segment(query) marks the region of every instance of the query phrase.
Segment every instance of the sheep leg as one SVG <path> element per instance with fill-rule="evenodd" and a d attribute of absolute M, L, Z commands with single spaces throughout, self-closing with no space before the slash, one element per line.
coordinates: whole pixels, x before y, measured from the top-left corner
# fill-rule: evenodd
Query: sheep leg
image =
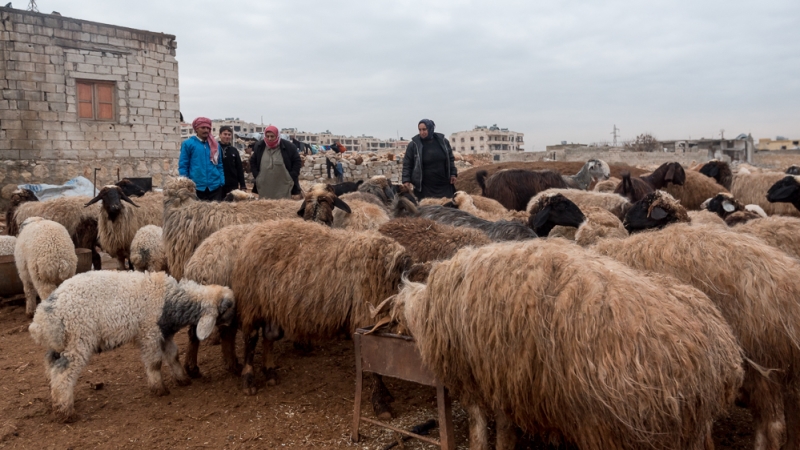
<path fill-rule="evenodd" d="M 98 251 L 96 246 L 92 245 L 91 248 L 91 252 L 92 266 L 94 270 L 102 270 L 102 264 L 101 257 Z"/>
<path fill-rule="evenodd" d="M 78 353 L 66 351 L 60 354 L 53 352 L 49 352 L 46 358 L 47 368 L 49 373 L 53 411 L 57 420 L 65 423 L 73 421 L 77 418 L 74 409 L 74 387 L 83 368 L 88 362 L 88 358 Z"/>
<path fill-rule="evenodd" d="M 468 414 L 469 430 L 469 450 L 489 450 L 488 427 L 488 421 L 485 411 L 480 407 L 476 405 L 465 406 Z"/>
<path fill-rule="evenodd" d="M 194 378 L 199 378 L 202 376 L 197 363 L 198 353 L 200 341 L 197 337 L 196 330 L 196 325 L 191 325 L 188 329 L 188 333 L 189 343 L 186 352 L 184 368 L 189 377 Z"/>
<path fill-rule="evenodd" d="M 508 414 L 501 410 L 497 410 L 495 415 L 496 421 L 496 428 L 497 432 L 496 441 L 496 450 L 513 450 L 515 447 L 518 439 L 517 432 L 517 428 Z"/>
<path fill-rule="evenodd" d="M 191 384 L 191 380 L 184 369 L 179 360 L 178 348 L 174 341 L 171 339 L 166 340 L 163 346 L 163 358 L 167 363 L 169 365 L 176 383 L 180 386 L 186 386 Z"/>
<path fill-rule="evenodd" d="M 255 384 L 255 377 L 253 363 L 255 351 L 259 339 L 258 330 L 254 330 L 251 326 L 244 326 L 242 329 L 245 341 L 245 346 L 244 367 L 242 371 L 242 383 L 243 389 L 246 395 L 255 395 L 257 391 Z"/>
<path fill-rule="evenodd" d="M 118 263 L 118 270 L 122 270 L 123 271 L 128 270 L 126 266 L 125 259 L 126 259 L 124 255 L 120 252 L 118 252 L 116 256 Z"/>
<path fill-rule="evenodd" d="M 162 349 L 160 344 L 156 342 L 156 339 L 143 339 L 141 346 L 142 359 L 145 366 L 149 388 L 154 395 L 159 396 L 169 395 L 169 391 L 164 383 L 161 370 L 163 355 Z"/>
<path fill-rule="evenodd" d="M 389 403 L 394 400 L 388 389 L 383 382 L 382 376 L 373 372 L 372 377 L 372 393 L 371 402 L 373 407 L 373 411 L 376 417 L 382 420 L 388 420 L 392 418 L 392 411 Z"/>
<path fill-rule="evenodd" d="M 34 281 L 34 285 L 39 297 L 42 301 L 46 300 L 58 286 L 58 285 L 52 283 L 40 281 Z"/>
<path fill-rule="evenodd" d="M 755 450 L 776 450 L 780 449 L 783 436 L 784 426 L 780 393 L 780 387 L 772 381 L 757 373 L 752 369 L 747 369 L 743 388 L 746 392 L 745 396 L 748 400 L 748 405 L 753 417 L 755 431 L 754 446 Z"/>
<path fill-rule="evenodd" d="M 26 269 L 19 272 L 20 279 L 23 283 L 24 292 L 26 300 L 26 314 L 29 318 L 33 317 L 36 309 L 37 303 L 37 292 L 35 286 L 28 273 Z"/>
<path fill-rule="evenodd" d="M 800 389 L 798 389 L 797 383 L 788 382 L 783 387 L 783 396 L 784 414 L 787 439 L 783 449 L 788 450 L 796 450 L 800 449 Z"/>
<path fill-rule="evenodd" d="M 273 324 L 266 324 L 263 329 L 262 367 L 262 371 L 267 380 L 267 385 L 272 386 L 277 385 L 277 376 L 275 359 L 273 350 L 274 342 L 281 339 L 284 334 L 281 328 Z"/>
<path fill-rule="evenodd" d="M 238 361 L 235 350 L 237 329 L 237 324 L 232 324 L 229 326 L 223 327 L 219 327 L 221 342 L 221 349 L 225 366 L 228 371 L 238 376 L 242 373 L 242 366 Z"/>

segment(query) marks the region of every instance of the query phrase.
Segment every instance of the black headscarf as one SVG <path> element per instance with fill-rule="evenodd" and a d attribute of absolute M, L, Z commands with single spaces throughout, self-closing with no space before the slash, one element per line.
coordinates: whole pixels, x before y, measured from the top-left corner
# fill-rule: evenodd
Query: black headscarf
<path fill-rule="evenodd" d="M 428 137 L 422 140 L 428 140 L 433 138 L 434 134 L 435 124 L 432 120 L 428 119 L 421 119 L 418 124 L 425 124 L 428 131 Z"/>

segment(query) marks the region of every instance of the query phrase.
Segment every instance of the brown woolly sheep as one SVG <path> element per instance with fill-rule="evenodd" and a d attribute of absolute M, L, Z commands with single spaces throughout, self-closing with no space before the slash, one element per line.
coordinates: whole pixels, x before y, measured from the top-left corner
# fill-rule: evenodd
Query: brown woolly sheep
<path fill-rule="evenodd" d="M 733 174 L 730 166 L 727 162 L 718 160 L 712 160 L 701 166 L 698 171 L 702 174 L 715 180 L 719 185 L 723 187 L 728 191 L 730 191 L 733 179 Z"/>
<path fill-rule="evenodd" d="M 39 200 L 33 192 L 27 189 L 18 189 L 13 191 L 10 200 L 9 206 L 5 213 L 6 227 L 6 234 L 10 236 L 15 236 L 19 234 L 19 228 L 14 219 L 14 215 L 19 206 L 24 203 L 31 202 L 38 202 Z"/>
<path fill-rule="evenodd" d="M 570 188 L 559 173 L 548 171 L 531 171 L 512 169 L 498 172 L 489 177 L 487 171 L 480 171 L 476 172 L 476 178 L 482 190 L 481 195 L 496 200 L 509 210 L 525 211 L 528 201 L 538 193 L 551 188 Z"/>
<path fill-rule="evenodd" d="M 413 262 L 418 263 L 449 258 L 459 249 L 465 246 L 482 246 L 493 242 L 486 234 L 478 230 L 466 227 L 456 227 L 440 223 L 424 218 L 398 218 L 381 225 L 378 231 L 385 236 L 392 238 L 405 247 L 410 254 Z"/>
<path fill-rule="evenodd" d="M 98 219 L 98 241 L 103 250 L 117 259 L 119 270 L 126 270 L 125 260 L 130 258 L 131 244 L 139 229 L 148 225 L 163 226 L 163 207 L 164 197 L 162 193 L 150 192 L 138 198 L 135 203 L 126 195 L 120 187 L 113 185 L 103 187 L 95 197 L 84 205 L 87 207 L 102 200 L 102 206 Z M 124 206 L 122 201 L 132 204 L 134 208 Z"/>
<path fill-rule="evenodd" d="M 686 179 L 686 173 L 682 166 L 676 162 L 665 163 L 660 166 L 650 174 L 632 178 L 630 173 L 622 173 L 622 181 L 617 187 L 614 192 L 627 198 L 634 203 L 640 200 L 647 194 L 665 187 L 670 184 L 683 185 Z"/>
<path fill-rule="evenodd" d="M 245 394 L 255 394 L 253 360 L 258 337 L 257 329 L 262 327 L 269 330 L 264 333 L 263 370 L 269 379 L 275 380 L 275 369 L 272 342 L 284 334 L 290 339 L 302 341 L 331 338 L 341 331 L 353 333 L 356 328 L 373 324 L 368 305 L 376 306 L 384 299 L 396 293 L 402 274 L 411 267 L 411 257 L 403 247 L 392 239 L 373 231 L 359 232 L 332 229 L 316 223 L 279 221 L 254 225 L 242 242 L 235 261 L 231 285 L 237 299 L 237 318 L 245 340 L 245 355 L 242 379 Z M 390 416 L 387 406 L 383 401 L 388 391 L 378 380 L 373 395 L 373 405 L 377 416 Z M 327 255 L 331 268 L 338 276 L 320 278 L 321 274 L 330 270 L 320 269 L 319 254 Z M 264 276 L 263 267 L 270 267 L 270 276 Z"/>
<path fill-rule="evenodd" d="M 730 329 L 708 298 L 697 290 L 661 276 L 642 274 L 617 262 L 558 240 L 534 240 L 523 243 L 507 243 L 460 250 L 452 259 L 434 265 L 426 284 L 406 283 L 393 302 L 417 343 L 423 360 L 470 411 L 470 448 L 488 448 L 485 412 L 496 411 L 498 421 L 497 448 L 514 448 L 514 437 L 509 422 L 532 434 L 545 434 L 585 450 L 654 448 L 661 449 L 701 449 L 710 437 L 711 423 L 731 404 L 742 379 L 740 350 Z"/>
<path fill-rule="evenodd" d="M 756 442 L 771 450 L 779 449 L 783 427 L 780 416 L 780 407 L 771 400 L 781 397 L 781 386 L 788 441 L 783 449 L 800 449 L 800 325 L 800 278 L 800 262 L 786 254 L 777 251 L 756 237 L 712 226 L 673 224 L 663 230 L 637 234 L 621 240 L 604 240 L 592 247 L 596 251 L 625 263 L 636 269 L 668 275 L 702 290 L 720 310 L 731 327 L 751 364 L 746 367 L 746 389 L 756 426 Z"/>
<path fill-rule="evenodd" d="M 584 163 L 578 162 L 552 161 L 536 161 L 534 162 L 505 162 L 480 166 L 467 169 L 460 172 L 455 184 L 456 190 L 461 190 L 473 195 L 480 195 L 481 189 L 476 179 L 476 172 L 481 170 L 486 171 L 489 176 L 501 170 L 514 169 L 533 170 L 545 170 L 554 171 L 564 175 L 576 174 L 583 167 Z M 623 164 L 610 164 L 609 167 L 611 176 L 621 180 L 621 172 L 626 171 L 630 172 L 634 176 L 638 176 L 648 171 Z"/>
<path fill-rule="evenodd" d="M 607 180 L 601 181 L 596 184 L 593 190 L 596 192 L 609 193 L 613 193 L 621 181 L 619 178 L 612 177 Z"/>
<path fill-rule="evenodd" d="M 771 246 L 775 247 L 796 258 L 800 259 L 800 218 L 783 216 L 771 216 L 766 218 L 759 218 L 752 220 L 733 226 L 731 230 L 752 235 L 757 237 Z"/>
<path fill-rule="evenodd" d="M 719 193 L 728 193 L 728 191 L 717 183 L 714 179 L 694 171 L 687 171 L 685 183 L 681 186 L 672 184 L 663 189 L 677 200 L 679 200 L 682 206 L 688 210 L 700 210 L 703 203 L 708 198 L 713 197 Z"/>
<path fill-rule="evenodd" d="M 340 197 L 341 199 L 349 204 L 352 200 L 358 200 L 374 204 L 383 208 L 389 213 L 389 208 L 381 200 L 381 199 L 372 194 L 363 192 L 358 192 L 347 193 Z M 447 201 L 444 198 L 443 201 Z"/>
<path fill-rule="evenodd" d="M 532 198 L 526 209 L 529 213 L 532 205 L 537 203 L 542 196 L 553 194 L 560 194 L 572 201 L 580 208 L 597 207 L 605 209 L 621 219 L 625 217 L 632 204 L 626 198 L 616 194 L 591 191 L 583 191 L 572 189 L 549 189 Z"/>
<path fill-rule="evenodd" d="M 767 196 L 770 189 L 774 185 L 785 178 L 786 174 L 779 172 L 765 172 L 743 173 L 740 171 L 734 178 L 731 194 L 743 204 L 754 204 L 759 205 L 769 216 L 776 215 L 800 216 L 800 211 L 794 206 L 790 204 L 780 203 L 773 203 L 767 200 Z"/>
<path fill-rule="evenodd" d="M 362 183 L 358 188 L 358 192 L 368 193 L 376 196 L 383 202 L 386 207 L 390 207 L 395 197 L 395 193 L 392 187 L 391 181 L 383 175 L 377 175 Z"/>
<path fill-rule="evenodd" d="M 506 220 L 516 220 L 526 222 L 529 216 L 528 211 L 518 211 L 508 210 L 495 200 L 480 196 L 472 196 L 463 191 L 458 191 L 453 195 L 452 203 L 459 209 L 480 218 L 491 221 Z M 477 206 L 476 202 L 483 204 L 486 208 L 481 208 Z"/>
<path fill-rule="evenodd" d="M 337 197 L 332 186 L 320 183 L 314 185 L 305 195 L 303 201 L 297 214 L 305 220 L 317 221 L 330 226 L 336 224 L 336 209 L 341 210 L 349 215 L 351 212 L 349 205 Z"/>
<path fill-rule="evenodd" d="M 727 227 L 726 222 L 716 214 L 712 212 L 705 210 L 698 211 L 687 211 L 691 224 L 696 225 L 710 225 Z"/>

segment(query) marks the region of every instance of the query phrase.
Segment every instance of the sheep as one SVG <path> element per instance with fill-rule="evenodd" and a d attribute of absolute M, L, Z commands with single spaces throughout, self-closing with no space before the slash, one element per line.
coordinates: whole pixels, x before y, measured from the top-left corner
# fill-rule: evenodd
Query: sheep
<path fill-rule="evenodd" d="M 235 189 L 228 193 L 222 201 L 229 202 L 236 202 L 256 200 L 259 199 L 257 195 L 243 191 L 244 190 Z"/>
<path fill-rule="evenodd" d="M 676 162 L 665 163 L 660 166 L 650 174 L 635 178 L 631 178 L 631 173 L 622 173 L 622 181 L 617 187 L 614 192 L 627 198 L 634 203 L 640 200 L 647 194 L 665 187 L 670 183 L 680 185 L 684 184 L 686 177 L 686 173 L 682 166 Z"/>
<path fill-rule="evenodd" d="M 377 230 L 382 225 L 390 220 L 389 215 L 384 208 L 369 202 L 358 200 L 348 200 L 348 211 L 337 207 L 333 212 L 333 228 L 339 228 L 357 231 Z"/>
<path fill-rule="evenodd" d="M 14 214 L 20 205 L 27 202 L 37 202 L 39 201 L 34 192 L 27 189 L 17 189 L 12 192 L 9 206 L 5 213 L 6 229 L 7 227 L 6 233 L 10 236 L 16 236 L 19 232 L 18 224 L 14 221 Z"/>
<path fill-rule="evenodd" d="M 537 234 L 529 226 L 518 221 L 507 221 L 503 220 L 495 222 L 488 221 L 474 216 L 464 211 L 446 206 L 432 206 L 422 206 L 412 212 L 409 216 L 414 217 L 421 217 L 431 219 L 441 223 L 458 227 L 464 226 L 480 230 L 485 233 L 491 239 L 495 241 L 518 240 L 536 238 Z M 399 214 L 395 214 L 395 217 L 404 217 Z"/>
<path fill-rule="evenodd" d="M 602 181 L 598 182 L 595 186 L 593 190 L 596 192 L 609 193 L 613 193 L 621 181 L 619 178 L 611 177 L 609 179 Z"/>
<path fill-rule="evenodd" d="M 677 201 L 666 192 L 658 190 L 647 195 L 632 206 L 624 218 L 623 223 L 627 231 L 632 234 L 636 232 L 657 228 L 659 229 L 673 223 L 684 222 L 690 222 L 689 216 L 685 208 Z"/>
<path fill-rule="evenodd" d="M 130 261 L 136 271 L 162 271 L 166 270 L 166 258 L 163 247 L 162 232 L 162 228 L 154 225 L 146 225 L 137 231 L 134 238 L 131 243 L 130 257 Z"/>
<path fill-rule="evenodd" d="M 486 411 L 497 412 L 497 448 L 514 448 L 512 422 L 530 434 L 545 433 L 586 450 L 658 448 L 663 449 L 701 448 L 710 436 L 712 421 L 729 407 L 742 380 L 742 358 L 733 333 L 709 299 L 698 290 L 662 276 L 644 274 L 576 246 L 566 246 L 562 240 L 535 240 L 522 243 L 498 243 L 479 248 L 462 248 L 452 259 L 434 265 L 426 284 L 406 282 L 393 301 L 392 311 L 401 317 L 415 339 L 424 364 L 457 396 L 470 414 L 470 448 L 489 448 L 485 422 Z"/>
<path fill-rule="evenodd" d="M 539 194 L 531 199 L 526 207 L 526 211 L 530 212 L 531 206 L 538 203 L 540 198 L 552 194 L 560 194 L 572 201 L 581 209 L 592 207 L 599 207 L 607 210 L 619 218 L 624 218 L 627 212 L 631 207 L 631 202 L 626 198 L 616 194 L 591 191 L 583 191 L 572 189 L 549 189 Z"/>
<path fill-rule="evenodd" d="M 378 175 L 370 178 L 370 179 L 358 186 L 357 192 L 360 192 L 372 194 L 379 198 L 383 202 L 386 207 L 390 207 L 395 197 L 395 192 L 389 179 L 382 175 Z"/>
<path fill-rule="evenodd" d="M 500 203 L 495 200 L 479 196 L 472 196 L 463 191 L 457 191 L 452 198 L 452 205 L 475 216 L 489 221 L 510 220 L 526 221 L 529 214 L 525 211 L 510 211 L 504 208 Z M 490 208 L 481 208 L 476 205 L 476 197 L 478 202 L 488 206 Z M 447 204 L 443 206 L 451 206 Z"/>
<path fill-rule="evenodd" d="M 44 201 L 30 201 L 19 204 L 12 221 L 9 225 L 9 235 L 17 235 L 21 224 L 30 217 L 39 217 L 59 223 L 66 228 L 76 248 L 89 248 L 92 253 L 92 265 L 95 270 L 102 269 L 101 258 L 96 248 L 98 244 L 98 220 L 100 212 L 99 206 L 93 206 L 85 209 L 84 204 L 91 199 L 85 196 L 67 196 Z"/>
<path fill-rule="evenodd" d="M 228 225 L 262 222 L 266 220 L 283 219 L 293 219 L 300 220 L 297 209 L 304 203 L 313 205 L 304 214 L 325 216 L 325 221 L 330 224 L 333 219 L 327 207 L 315 208 L 319 203 L 312 198 L 303 202 L 292 200 L 259 200 L 229 203 L 225 202 L 202 202 L 197 200 L 194 182 L 184 177 L 178 177 L 167 181 L 164 191 L 164 216 L 163 235 L 169 273 L 177 279 L 183 278 L 184 267 L 199 244 L 214 232 Z M 309 192 L 307 196 L 313 195 Z"/>
<path fill-rule="evenodd" d="M 340 197 L 345 194 L 358 191 L 359 186 L 365 181 L 359 180 L 355 182 L 345 182 L 332 185 L 335 194 Z"/>
<path fill-rule="evenodd" d="M 743 204 L 755 204 L 761 206 L 766 213 L 771 216 L 776 215 L 800 216 L 800 211 L 795 207 L 791 205 L 786 205 L 774 202 L 783 201 L 772 195 L 773 200 L 769 200 L 768 191 L 779 182 L 788 178 L 784 173 L 776 172 L 756 172 L 745 174 L 740 171 L 734 178 L 731 194 Z"/>
<path fill-rule="evenodd" d="M 593 181 L 598 180 L 605 180 L 609 178 L 610 174 L 610 169 L 608 164 L 604 161 L 597 159 L 589 159 L 577 174 L 573 175 L 562 175 L 562 176 L 569 187 L 575 189 L 586 190 Z"/>
<path fill-rule="evenodd" d="M 393 239 L 405 247 L 410 254 L 414 263 L 422 263 L 435 260 L 447 259 L 453 256 L 457 250 L 465 246 L 483 246 L 492 242 L 486 234 L 478 230 L 465 227 L 456 227 L 436 222 L 430 219 L 417 217 L 394 219 L 380 226 L 378 232 Z"/>
<path fill-rule="evenodd" d="M 717 183 L 728 191 L 730 191 L 733 179 L 733 174 L 729 164 L 727 162 L 714 159 L 708 162 L 699 168 L 699 173 L 714 179 Z"/>
<path fill-rule="evenodd" d="M 272 381 L 275 377 L 275 366 L 272 351 L 272 341 L 284 333 L 290 339 L 303 341 L 329 338 L 344 330 L 353 333 L 355 329 L 372 323 L 367 304 L 375 305 L 396 292 L 402 275 L 411 265 L 411 258 L 407 251 L 397 242 L 374 231 L 354 232 L 329 228 L 316 223 L 278 221 L 254 225 L 242 242 L 234 264 L 231 287 L 237 298 L 237 318 L 245 340 L 245 356 L 242 374 L 243 387 L 246 394 L 255 395 L 253 364 L 255 346 L 258 340 L 257 328 L 266 325 L 269 330 L 264 336 L 264 371 Z M 382 383 L 376 381 L 376 389 L 373 393 L 373 405 L 379 417 L 391 416 L 388 406 L 381 402 L 388 393 Z M 329 270 L 320 265 L 319 254 L 328 255 Z M 340 276 L 319 278 L 319 274 L 325 272 L 335 273 Z M 263 267 L 270 267 L 270 276 L 264 276 Z"/>
<path fill-rule="evenodd" d="M 85 204 L 87 207 L 102 201 L 102 206 L 98 220 L 98 240 L 101 247 L 106 252 L 117 259 L 119 270 L 126 270 L 125 261 L 130 258 L 131 244 L 138 230 L 147 225 L 155 225 L 159 227 L 163 225 L 163 204 L 164 198 L 162 193 L 150 192 L 139 198 L 134 202 L 126 195 L 120 187 L 113 185 L 107 185 L 102 188 L 96 196 Z M 124 206 L 123 202 L 130 203 L 134 208 Z"/>
<path fill-rule="evenodd" d="M 737 201 L 733 196 L 728 193 L 722 192 L 710 198 L 709 198 L 701 205 L 701 209 L 714 213 L 724 221 L 728 226 L 746 222 L 750 220 L 761 218 L 762 216 L 756 212 L 746 209 L 746 206 Z"/>
<path fill-rule="evenodd" d="M 705 210 L 701 210 L 699 211 L 687 211 L 691 224 L 696 225 L 700 224 L 705 225 L 710 225 L 727 227 L 725 220 L 724 220 L 716 214 L 712 212 Z"/>
<path fill-rule="evenodd" d="M 161 374 L 162 362 L 170 367 L 177 385 L 186 385 L 191 383 L 178 360 L 178 349 L 173 340 L 174 334 L 186 325 L 196 325 L 198 339 L 206 339 L 217 322 L 230 322 L 235 313 L 233 292 L 228 288 L 216 285 L 203 286 L 191 281 L 179 282 L 162 272 L 132 272 L 94 271 L 78 275 L 65 282 L 38 307 L 29 330 L 32 340 L 46 348 L 45 369 L 50 384 L 53 407 L 56 417 L 64 421 L 74 420 L 74 386 L 82 370 L 88 363 L 93 354 L 114 349 L 129 342 L 136 341 L 140 347 L 150 389 L 153 394 L 161 396 L 169 393 Z"/>
<path fill-rule="evenodd" d="M 599 239 L 610 237 L 624 237 L 628 235 L 620 219 L 607 210 L 594 206 L 589 206 L 581 208 L 561 193 L 553 191 L 565 191 L 563 190 L 549 190 L 536 196 L 534 201 L 529 202 L 528 210 L 531 216 L 542 217 L 553 216 L 552 211 L 559 211 L 564 215 L 566 211 L 577 212 L 585 218 L 575 227 L 558 226 L 553 228 L 545 235 L 550 238 L 560 237 L 574 241 L 582 246 L 586 246 Z M 542 237 L 547 229 L 533 229 Z M 546 209 L 552 212 L 546 214 Z"/>
<path fill-rule="evenodd" d="M 13 255 L 16 242 L 16 236 L 0 236 L 0 256 L 4 256 Z"/>
<path fill-rule="evenodd" d="M 745 384 L 756 426 L 756 442 L 769 449 L 779 449 L 783 425 L 780 418 L 780 391 L 782 387 L 788 441 L 784 448 L 798 449 L 800 445 L 800 326 L 800 304 L 796 301 L 800 296 L 800 262 L 783 252 L 779 252 L 756 237 L 712 226 L 674 224 L 664 229 L 632 235 L 626 239 L 601 241 L 591 248 L 603 255 L 610 256 L 636 269 L 664 274 L 700 289 L 715 303 L 733 329 L 748 361 Z"/>
<path fill-rule="evenodd" d="M 26 299 L 26 313 L 29 317 L 33 317 L 36 307 L 36 296 L 44 300 L 63 282 L 76 274 L 78 260 L 74 245 L 66 229 L 59 223 L 38 217 L 30 217 L 22 223 L 19 235 L 16 240 L 14 251 L 15 264 L 20 278 L 22 282 Z"/>
<path fill-rule="evenodd" d="M 681 205 L 688 210 L 698 210 L 702 209 L 702 205 L 705 200 L 720 193 L 728 193 L 728 191 L 717 183 L 714 179 L 694 171 L 687 171 L 685 181 L 683 185 L 669 185 L 663 189 L 676 199 L 680 201 Z"/>
<path fill-rule="evenodd" d="M 375 205 L 379 206 L 385 209 L 387 213 L 391 210 L 385 205 L 381 199 L 372 194 L 363 192 L 359 192 L 355 192 L 347 193 L 340 197 L 341 199 L 349 204 L 352 200 L 359 200 L 365 202 L 371 203 Z M 434 201 L 440 199 L 424 199 L 423 202 L 428 201 Z M 443 204 L 447 199 L 441 199 Z"/>
<path fill-rule="evenodd" d="M 552 193 L 548 195 L 540 196 L 538 202 L 530 207 L 529 212 L 530 216 L 529 225 L 537 235 L 543 237 L 548 236 L 551 231 L 557 225 L 572 227 L 578 227 L 586 220 L 586 216 L 582 212 L 575 203 L 569 200 L 561 194 L 557 193 Z"/>
<path fill-rule="evenodd" d="M 771 216 L 766 218 L 759 218 L 752 220 L 733 226 L 731 230 L 742 233 L 746 233 L 757 237 L 768 244 L 779 249 L 796 258 L 800 259 L 800 219 L 795 217 L 779 216 Z"/>
<path fill-rule="evenodd" d="M 548 171 L 531 171 L 513 169 L 500 171 L 487 178 L 488 173 L 484 170 L 476 172 L 476 178 L 482 190 L 481 195 L 494 199 L 510 210 L 524 211 L 530 198 L 543 191 L 552 188 L 569 188 L 569 186 L 559 173 Z"/>
<path fill-rule="evenodd" d="M 795 209 L 800 211 L 800 176 L 789 175 L 774 183 L 767 192 L 767 199 L 770 204 L 779 203 L 791 203 Z"/>
<path fill-rule="evenodd" d="M 800 175 L 800 166 L 796 165 L 792 165 L 786 169 L 785 173 L 789 175 Z"/>

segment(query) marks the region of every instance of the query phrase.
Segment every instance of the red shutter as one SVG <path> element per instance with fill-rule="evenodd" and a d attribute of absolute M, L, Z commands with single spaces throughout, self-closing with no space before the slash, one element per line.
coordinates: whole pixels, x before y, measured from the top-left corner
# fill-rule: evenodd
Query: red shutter
<path fill-rule="evenodd" d="M 86 118 L 90 119 L 94 118 L 93 107 L 93 85 L 88 83 L 77 81 L 78 103 L 78 112 L 79 118 Z"/>
<path fill-rule="evenodd" d="M 113 90 L 114 85 L 106 84 L 96 84 L 98 112 L 96 119 L 101 120 L 109 120 L 114 118 L 113 97 L 114 99 Z"/>

